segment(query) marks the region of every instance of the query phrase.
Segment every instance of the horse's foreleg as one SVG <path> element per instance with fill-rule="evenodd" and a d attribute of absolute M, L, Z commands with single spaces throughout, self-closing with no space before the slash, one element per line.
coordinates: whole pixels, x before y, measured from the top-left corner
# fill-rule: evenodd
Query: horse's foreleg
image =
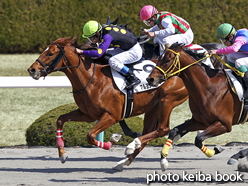
<path fill-rule="evenodd" d="M 186 122 L 174 128 L 170 131 L 169 136 L 161 151 L 161 160 L 160 162 L 161 170 L 164 171 L 166 170 L 168 166 L 168 162 L 166 158 L 167 156 L 172 143 L 172 142 L 177 140 L 177 138 L 180 138 L 186 134 L 191 130 L 186 127 L 187 126 L 189 126 L 186 124 L 191 122 L 191 120 L 187 120 Z M 204 126 L 199 125 L 195 125 L 195 126 L 194 130 L 192 127 L 192 131 L 196 131 L 199 130 L 204 129 Z M 194 126 L 193 124 L 192 126 Z"/>
<path fill-rule="evenodd" d="M 138 132 L 133 132 L 127 125 L 125 121 L 126 120 L 122 120 L 120 121 L 119 122 L 121 127 L 123 131 L 126 136 L 131 136 L 129 137 L 135 138 L 140 136 L 142 135 Z"/>
<path fill-rule="evenodd" d="M 237 153 L 232 156 L 231 157 L 228 161 L 227 164 L 232 165 L 238 163 L 238 159 L 240 159 L 246 157 L 248 158 L 248 147 L 247 149 L 241 150 Z"/>
<path fill-rule="evenodd" d="M 224 150 L 222 147 L 218 146 L 213 149 L 213 150 L 208 148 L 201 143 L 208 138 L 217 136 L 223 134 L 227 132 L 227 128 L 218 121 L 208 127 L 201 133 L 196 136 L 195 141 L 195 146 L 197 146 L 207 157 L 211 158 L 212 156 L 221 152 Z"/>
<path fill-rule="evenodd" d="M 68 121 L 94 121 L 93 119 L 88 116 L 84 114 L 78 109 L 76 110 L 71 112 L 60 116 L 57 121 L 56 124 L 57 124 L 56 139 L 56 144 L 58 148 L 59 156 L 60 159 L 62 163 L 65 163 L 66 159 L 69 157 L 64 149 L 63 132 L 63 124 Z"/>
<path fill-rule="evenodd" d="M 144 126 L 142 136 L 139 137 L 134 139 L 131 143 L 127 145 L 125 152 L 125 155 L 129 155 L 132 154 L 132 158 L 130 159 L 134 159 L 139 153 L 142 149 L 137 151 L 135 150 L 140 148 L 142 144 L 147 144 L 147 141 L 143 140 L 145 138 L 151 138 L 151 136 L 150 136 L 152 131 L 156 130 L 158 123 L 158 104 L 156 104 L 154 108 L 153 108 L 149 111 L 145 113 L 144 118 Z M 132 153 L 136 152 L 135 153 L 135 154 Z"/>
<path fill-rule="evenodd" d="M 118 141 L 121 136 L 121 135 L 112 136 L 110 141 L 106 142 L 101 142 L 96 140 L 95 137 L 101 132 L 105 130 L 117 122 L 117 121 L 113 116 L 106 112 L 105 112 L 98 121 L 92 129 L 87 135 L 87 140 L 88 144 L 97 146 L 98 147 L 102 148 L 106 150 L 109 150 L 112 146 L 114 144 Z"/>

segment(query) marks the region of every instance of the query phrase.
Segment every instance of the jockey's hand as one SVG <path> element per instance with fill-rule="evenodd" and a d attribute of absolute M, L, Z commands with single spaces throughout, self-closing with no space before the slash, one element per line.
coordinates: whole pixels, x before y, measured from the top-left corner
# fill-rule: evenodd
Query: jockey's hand
<path fill-rule="evenodd" d="M 218 54 L 217 51 L 218 50 L 211 50 L 210 49 L 209 54 L 215 55 L 213 54 Z"/>
<path fill-rule="evenodd" d="M 150 38 L 153 38 L 155 35 L 155 33 L 153 32 L 148 32 L 147 36 Z"/>
<path fill-rule="evenodd" d="M 143 34 L 148 35 L 148 30 L 147 29 L 143 29 L 142 32 Z"/>
<path fill-rule="evenodd" d="M 83 53 L 83 50 L 76 48 L 75 51 L 76 53 L 81 54 Z"/>

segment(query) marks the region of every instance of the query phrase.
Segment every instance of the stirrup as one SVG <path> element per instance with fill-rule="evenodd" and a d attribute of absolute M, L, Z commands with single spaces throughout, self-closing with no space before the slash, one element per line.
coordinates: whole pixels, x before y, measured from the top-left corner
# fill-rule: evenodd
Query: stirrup
<path fill-rule="evenodd" d="M 244 92 L 243 97 L 246 101 L 247 99 L 248 101 L 248 89 Z"/>
<path fill-rule="evenodd" d="M 138 79 L 134 81 L 129 84 L 126 85 L 125 89 L 131 88 L 132 87 L 142 82 L 141 81 L 141 80 L 137 78 Z"/>

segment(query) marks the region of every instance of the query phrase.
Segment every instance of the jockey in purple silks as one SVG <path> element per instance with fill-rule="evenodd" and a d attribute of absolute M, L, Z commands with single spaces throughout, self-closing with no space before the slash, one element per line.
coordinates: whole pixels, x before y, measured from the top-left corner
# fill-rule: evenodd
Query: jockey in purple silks
<path fill-rule="evenodd" d="M 126 89 L 133 87 L 141 82 L 135 75 L 125 64 L 129 64 L 138 61 L 142 58 L 142 49 L 140 45 L 137 41 L 137 38 L 133 34 L 122 28 L 118 26 L 114 25 L 106 25 L 102 27 L 97 21 L 88 21 L 85 25 L 83 29 L 83 37 L 86 38 L 95 43 L 100 42 L 100 44 L 97 50 L 84 50 L 76 49 L 76 53 L 82 54 L 89 57 L 95 57 L 100 58 L 106 51 L 110 47 L 114 47 L 114 50 L 118 50 L 119 53 L 110 57 L 109 56 L 105 56 L 108 60 L 110 67 L 121 73 L 122 75 L 126 77 L 127 81 Z"/>

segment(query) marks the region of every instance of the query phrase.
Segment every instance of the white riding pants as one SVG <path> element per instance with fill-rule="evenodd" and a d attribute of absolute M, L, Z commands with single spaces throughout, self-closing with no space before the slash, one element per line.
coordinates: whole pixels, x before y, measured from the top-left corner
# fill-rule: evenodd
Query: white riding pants
<path fill-rule="evenodd" d="M 192 43 L 194 38 L 194 34 L 191 28 L 190 28 L 183 34 L 176 34 L 168 36 L 163 38 L 164 37 L 156 36 L 158 37 L 154 39 L 154 43 L 159 43 L 158 40 L 158 39 L 164 44 L 162 45 L 171 44 L 171 45 L 177 42 L 179 44 L 187 46 L 188 45 Z M 164 51 L 161 48 L 160 46 L 160 54 L 161 56 Z"/>
<path fill-rule="evenodd" d="M 114 56 L 110 57 L 109 62 L 110 66 L 114 69 L 119 72 L 124 66 L 126 64 L 135 63 L 133 62 L 139 61 L 142 57 L 142 49 L 139 43 L 138 43 L 133 46 L 133 47 L 126 51 L 121 50 L 123 49 L 118 48 L 111 51 L 106 52 Z"/>
<path fill-rule="evenodd" d="M 248 69 L 248 54 L 243 52 L 235 52 L 237 53 L 232 53 L 227 55 L 227 61 L 231 62 L 235 64 L 235 68 L 238 68 L 243 65 Z"/>

